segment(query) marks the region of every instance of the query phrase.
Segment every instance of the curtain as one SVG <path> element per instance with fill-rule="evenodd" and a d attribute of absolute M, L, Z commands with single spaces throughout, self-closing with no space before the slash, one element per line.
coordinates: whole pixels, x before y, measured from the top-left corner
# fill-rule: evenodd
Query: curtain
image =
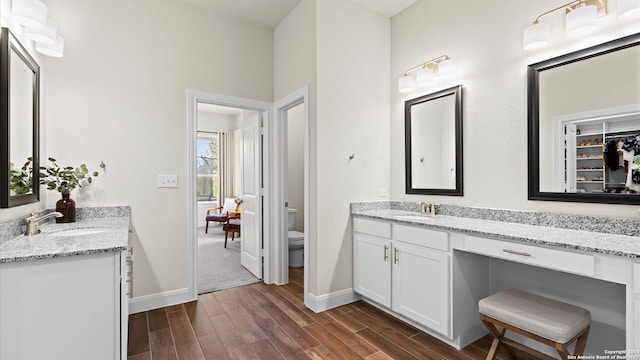
<path fill-rule="evenodd" d="M 218 194 L 219 204 L 224 204 L 224 199 L 238 195 L 235 192 L 233 177 L 234 173 L 234 137 L 233 133 L 225 133 L 219 132 L 219 179 Z"/>

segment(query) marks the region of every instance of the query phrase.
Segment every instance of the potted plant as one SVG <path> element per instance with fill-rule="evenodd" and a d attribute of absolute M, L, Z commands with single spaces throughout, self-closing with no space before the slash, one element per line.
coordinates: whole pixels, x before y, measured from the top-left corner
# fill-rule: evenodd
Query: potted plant
<path fill-rule="evenodd" d="M 62 199 L 58 200 L 56 204 L 56 211 L 62 213 L 64 217 L 56 218 L 56 222 L 61 223 L 75 222 L 75 201 L 70 198 L 70 193 L 78 187 L 82 187 L 83 183 L 92 183 L 92 177 L 99 176 L 97 171 L 90 173 L 86 165 L 82 163 L 79 167 L 67 166 L 61 167 L 56 163 L 56 159 L 49 157 L 50 166 L 40 166 L 40 185 L 46 185 L 48 190 L 55 190 L 62 194 Z"/>

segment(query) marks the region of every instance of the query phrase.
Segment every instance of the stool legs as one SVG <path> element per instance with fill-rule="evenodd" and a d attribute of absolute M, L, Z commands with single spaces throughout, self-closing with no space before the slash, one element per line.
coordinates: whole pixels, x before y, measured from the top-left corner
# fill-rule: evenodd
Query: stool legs
<path fill-rule="evenodd" d="M 565 343 L 558 343 L 531 333 L 480 313 L 480 319 L 493 337 L 493 342 L 485 360 L 494 360 L 500 345 L 502 345 L 512 359 L 517 359 L 511 346 L 506 343 L 504 336 L 506 330 L 510 330 L 555 348 L 557 352 L 562 360 L 568 360 L 570 354 L 567 347 L 575 341 L 576 345 L 574 351 L 574 356 L 583 355 L 584 353 L 590 327 L 588 326 L 571 339 Z M 499 325 L 502 329 L 500 332 L 495 325 Z M 520 348 L 518 345 L 518 349 L 524 350 L 529 348 Z"/>
<path fill-rule="evenodd" d="M 497 354 L 498 346 L 502 345 L 509 354 L 512 359 L 516 359 L 515 353 L 513 351 L 510 346 L 503 342 L 502 340 L 507 329 L 503 327 L 501 331 L 500 331 L 491 323 L 487 321 L 483 314 L 480 315 L 481 320 L 490 333 L 493 337 L 493 341 L 490 349 L 487 355 L 486 360 L 493 360 Z"/>

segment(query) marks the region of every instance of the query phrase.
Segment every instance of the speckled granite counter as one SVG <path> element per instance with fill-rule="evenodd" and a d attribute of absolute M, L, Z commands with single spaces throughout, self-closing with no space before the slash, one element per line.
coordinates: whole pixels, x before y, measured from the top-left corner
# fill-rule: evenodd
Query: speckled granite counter
<path fill-rule="evenodd" d="M 389 221 L 404 224 L 416 225 L 436 229 L 459 232 L 474 236 L 487 237 L 554 247 L 564 248 L 631 258 L 640 258 L 640 237 L 635 236 L 562 228 L 550 226 L 535 225 L 513 222 L 445 215 L 438 215 L 434 218 L 421 216 L 419 212 L 409 211 L 383 206 L 352 206 L 352 215 L 360 217 Z M 638 222 L 634 220 L 624 221 L 625 224 L 636 227 L 632 232 L 636 231 Z"/>
<path fill-rule="evenodd" d="M 41 233 L 33 236 L 19 235 L 0 244 L 0 263 L 24 261 L 107 252 L 120 251 L 127 249 L 128 243 L 128 232 L 130 220 L 128 207 L 112 207 L 108 208 L 94 208 L 78 209 L 77 221 L 73 223 L 60 224 L 53 222 L 40 225 Z M 108 228 L 105 231 L 87 235 L 65 236 L 52 236 L 52 234 L 66 230 L 79 229 L 89 229 L 91 228 Z M 19 224 L 25 220 L 20 219 L 15 221 Z M 15 228 L 15 224 L 10 225 Z"/>

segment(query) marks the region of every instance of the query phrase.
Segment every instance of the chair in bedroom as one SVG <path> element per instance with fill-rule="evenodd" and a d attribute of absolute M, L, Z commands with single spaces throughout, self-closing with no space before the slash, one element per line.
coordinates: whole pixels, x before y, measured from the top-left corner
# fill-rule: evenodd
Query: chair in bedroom
<path fill-rule="evenodd" d="M 239 236 L 241 228 L 240 212 L 230 211 L 228 217 L 228 221 L 223 225 L 223 229 L 225 232 L 225 240 L 224 247 L 227 248 L 227 241 L 229 232 L 233 233 L 232 234 L 232 241 L 234 241 L 236 232 Z"/>
<path fill-rule="evenodd" d="M 231 197 L 232 198 L 226 198 L 222 206 L 211 208 L 207 210 L 206 221 L 205 233 L 208 233 L 208 227 L 210 221 L 221 223 L 226 223 L 228 219 L 228 212 L 234 210 L 236 207 L 235 198 Z"/>

